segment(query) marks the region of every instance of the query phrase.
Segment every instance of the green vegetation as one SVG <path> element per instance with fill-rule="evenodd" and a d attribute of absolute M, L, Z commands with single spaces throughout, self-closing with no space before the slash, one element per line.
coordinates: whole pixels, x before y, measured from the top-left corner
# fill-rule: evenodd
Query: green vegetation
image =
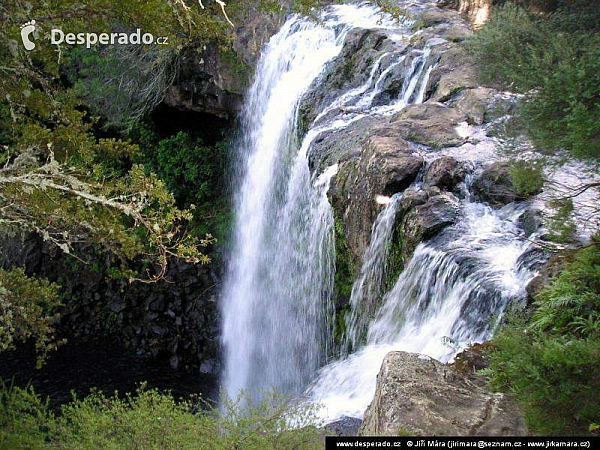
<path fill-rule="evenodd" d="M 192 214 L 191 231 L 195 236 L 214 235 L 221 244 L 226 243 L 229 237 L 232 218 L 225 179 L 229 140 L 223 140 L 212 146 L 205 145 L 200 138 L 195 137 L 187 132 L 181 132 L 161 140 L 149 125 L 144 124 L 136 128 L 132 134 L 132 139 L 140 144 L 141 150 L 141 161 L 145 163 L 147 170 L 156 174 L 173 194 L 178 207 L 190 210 Z"/>
<path fill-rule="evenodd" d="M 56 319 L 55 315 L 56 309 L 60 306 L 58 292 L 59 286 L 42 279 L 29 278 L 22 268 L 9 271 L 0 269 L 0 351 L 14 349 L 16 341 L 24 342 L 30 339 L 35 339 L 38 356 L 37 366 L 41 366 L 49 351 L 53 350 L 63 342 L 54 340 L 54 334 L 53 323 Z"/>
<path fill-rule="evenodd" d="M 524 198 L 528 198 L 541 192 L 544 182 L 544 177 L 542 165 L 539 161 L 530 161 L 518 160 L 512 162 L 509 172 L 512 182 L 515 187 L 518 196 Z"/>
<path fill-rule="evenodd" d="M 346 240 L 345 224 L 343 220 L 336 214 L 334 218 L 335 245 L 336 261 L 335 286 L 335 298 L 342 299 L 346 302 L 349 300 L 351 293 L 354 280 L 354 265 L 351 259 L 351 253 Z"/>
<path fill-rule="evenodd" d="M 513 393 L 523 406 L 531 431 L 541 434 L 578 434 L 590 432 L 600 421 L 600 398 L 597 394 L 600 390 L 600 246 L 597 238 L 592 245 L 577 252 L 568 266 L 557 278 L 538 295 L 534 303 L 535 312 L 530 319 L 519 313 L 514 313 L 493 340 L 494 347 L 490 353 L 491 365 L 487 371 L 493 387 Z"/>
<path fill-rule="evenodd" d="M 176 401 L 171 395 L 162 394 L 155 390 L 140 390 L 134 395 L 108 397 L 101 393 L 95 392 L 85 398 L 63 406 L 59 415 L 54 414 L 32 389 L 4 388 L 0 392 L 0 448 L 13 449 L 95 449 L 99 448 L 122 449 L 281 449 L 300 448 L 305 449 L 322 448 L 324 431 L 319 430 L 314 407 L 294 405 L 276 395 L 270 395 L 259 405 L 240 411 L 239 402 L 225 402 L 223 412 L 213 409 L 201 409 L 198 402 Z M 289 418 L 295 417 L 294 428 Z"/>
<path fill-rule="evenodd" d="M 222 28 L 221 14 L 211 6 L 207 11 L 178 2 L 169 3 L 161 0 L 120 2 L 118 7 L 104 0 L 95 0 L 82 5 L 61 1 L 55 2 L 33 1 L 25 9 L 19 1 L 4 2 L 1 9 L 3 24 L 0 33 L 0 53 L 3 63 L 0 69 L 0 122 L 3 126 L 1 158 L 5 162 L 0 170 L 0 205 L 3 225 L 35 231 L 67 253 L 77 253 L 75 242 L 90 242 L 123 261 L 140 260 L 159 268 L 157 272 L 143 276 L 151 281 L 162 279 L 171 258 L 207 263 L 210 259 L 202 250 L 212 242 L 211 236 L 194 236 L 186 232 L 193 213 L 177 207 L 173 196 L 163 180 L 137 162 L 139 147 L 118 136 L 105 136 L 98 132 L 98 118 L 88 114 L 102 112 L 110 125 L 128 127 L 154 106 L 168 83 L 166 67 L 181 46 L 195 39 L 215 39 Z M 93 30 L 134 29 L 138 27 L 157 36 L 168 34 L 173 37 L 170 46 L 155 51 L 143 46 L 127 50 L 104 47 L 98 52 L 78 50 L 71 46 L 53 46 L 42 38 L 44 32 L 56 28 L 75 33 Z M 37 15 L 36 48 L 28 53 L 20 44 L 20 25 L 28 20 L 31 10 Z M 134 59 L 144 66 L 130 64 Z"/>
<path fill-rule="evenodd" d="M 550 202 L 550 206 L 554 208 L 555 212 L 550 219 L 548 224 L 550 231 L 548 238 L 553 242 L 560 243 L 565 243 L 572 242 L 576 231 L 577 231 L 577 227 L 572 217 L 574 206 L 572 199 L 561 199 Z"/>
<path fill-rule="evenodd" d="M 172 51 L 161 50 L 155 46 L 121 45 L 114 45 L 96 49 L 87 49 L 83 47 L 75 47 L 70 52 L 70 59 L 63 69 L 73 87 L 74 94 L 82 100 L 94 115 L 102 118 L 102 129 L 113 128 L 120 131 L 128 131 L 157 105 L 162 99 L 166 90 L 174 79 L 176 54 Z"/>
<path fill-rule="evenodd" d="M 526 95 L 521 105 L 519 113 L 528 135 L 538 147 L 551 152 L 563 148 L 578 157 L 600 157 L 600 80 L 600 4 L 594 0 L 578 0 L 574 1 L 552 0 L 554 1 L 519 2 L 535 8 L 534 12 L 509 3 L 493 11 L 490 21 L 474 37 L 469 44 L 477 63 L 482 80 Z"/>

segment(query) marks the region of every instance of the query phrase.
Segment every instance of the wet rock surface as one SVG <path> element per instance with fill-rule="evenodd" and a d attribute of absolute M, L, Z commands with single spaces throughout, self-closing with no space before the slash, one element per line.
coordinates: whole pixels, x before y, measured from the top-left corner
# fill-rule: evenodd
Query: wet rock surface
<path fill-rule="evenodd" d="M 406 106 L 404 110 L 391 118 L 389 125 L 386 129 L 388 132 L 392 130 L 408 140 L 434 148 L 451 147 L 457 146 L 465 142 L 465 139 L 458 134 L 456 128 L 461 122 L 465 121 L 466 117 L 454 108 L 451 108 L 439 103 L 425 103 Z"/>
<path fill-rule="evenodd" d="M 430 163 L 424 170 L 423 153 L 434 153 L 442 149 L 461 146 L 469 140 L 459 129 L 467 124 L 480 125 L 505 111 L 495 112 L 497 93 L 494 89 L 478 86 L 473 60 L 459 42 L 473 32 L 456 10 L 434 7 L 421 10 L 416 15 L 418 31 L 406 40 L 392 38 L 383 30 L 355 30 L 348 35 L 340 55 L 329 63 L 323 75 L 314 82 L 302 100 L 299 108 L 300 124 L 303 131 L 339 117 L 351 121 L 348 126 L 323 132 L 314 139 L 309 156 L 311 170 L 317 173 L 334 164 L 340 164 L 330 191 L 330 199 L 337 216 L 343 220 L 348 244 L 354 257 L 361 258 L 368 244 L 372 225 L 381 208 L 374 200 L 377 195 L 389 196 L 403 191 L 421 175 L 423 193 L 413 193 L 405 201 L 394 242 L 403 248 L 404 259 L 409 258 L 417 244 L 434 236 L 447 226 L 456 222 L 460 209 L 457 199 L 451 194 L 465 178 L 468 170 L 465 164 L 451 157 L 432 158 Z M 364 106 L 342 105 L 331 108 L 317 119 L 317 114 L 350 89 L 359 89 L 371 77 L 386 76 L 379 79 L 371 105 L 389 104 L 402 96 L 401 90 L 406 78 L 421 70 L 416 58 L 428 55 L 426 65 L 416 82 L 423 83 L 422 104 L 417 94 L 404 98 L 410 103 L 393 114 L 371 114 Z M 495 202 L 501 202 L 511 197 L 511 192 Z M 365 70 L 375 62 L 376 70 Z M 429 80 L 424 78 L 429 71 Z"/>
<path fill-rule="evenodd" d="M 529 197 L 519 193 L 512 176 L 510 165 L 505 162 L 497 162 L 488 166 L 473 183 L 473 191 L 481 200 L 489 204 L 493 207 L 498 208 L 515 201 L 521 200 L 525 200 Z"/>
<path fill-rule="evenodd" d="M 426 187 L 436 186 L 447 191 L 452 191 L 458 184 L 464 180 L 466 173 L 466 169 L 464 164 L 449 156 L 444 156 L 433 161 L 427 168 L 424 175 L 423 184 Z"/>
<path fill-rule="evenodd" d="M 360 428 L 362 424 L 362 420 L 352 417 L 345 416 L 335 421 L 330 423 L 329 423 L 324 427 L 327 431 L 335 435 L 340 436 L 353 436 L 357 435 Z"/>
<path fill-rule="evenodd" d="M 436 188 L 426 191 L 427 199 L 424 203 L 420 204 L 413 203 L 413 207 L 400 214 L 402 221 L 399 227 L 400 233 L 396 237 L 400 244 L 403 263 L 407 263 L 418 244 L 435 236 L 445 228 L 455 223 L 458 219 L 460 215 L 460 208 L 458 199 L 452 193 L 441 192 Z"/>
<path fill-rule="evenodd" d="M 357 157 L 341 163 L 338 174 L 330 190 L 330 195 L 333 207 L 337 210 L 345 225 L 348 244 L 355 257 L 361 258 L 368 245 L 371 227 L 381 208 L 376 201 L 376 195 L 390 196 L 407 188 L 416 178 L 424 163 L 422 158 L 413 154 L 413 148 L 409 143 L 400 138 L 374 136 L 365 143 Z"/>
<path fill-rule="evenodd" d="M 359 434 L 366 435 L 397 435 L 401 433 L 409 433 L 413 435 L 433 435 L 462 436 L 467 435 L 492 436 L 523 435 L 527 433 L 522 412 L 513 399 L 505 394 L 491 392 L 482 378 L 459 373 L 452 368 L 428 357 L 416 354 L 401 352 L 391 352 L 385 357 L 378 375 L 375 397 L 366 412 Z"/>

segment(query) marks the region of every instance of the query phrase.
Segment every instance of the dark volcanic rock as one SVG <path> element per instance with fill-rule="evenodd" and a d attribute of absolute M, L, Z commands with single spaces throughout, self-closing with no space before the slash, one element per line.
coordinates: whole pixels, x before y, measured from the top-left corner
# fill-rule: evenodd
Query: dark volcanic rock
<path fill-rule="evenodd" d="M 202 42 L 190 45 L 182 50 L 178 61 L 175 81 L 166 92 L 164 103 L 173 108 L 209 114 L 229 120 L 234 119 L 241 108 L 242 100 L 258 61 L 263 46 L 278 29 L 285 16 L 285 9 L 290 7 L 285 1 L 281 14 L 271 14 L 264 12 L 252 14 L 237 23 L 231 34 L 231 47 L 227 48 L 222 42 Z"/>
<path fill-rule="evenodd" d="M 517 196 L 515 187 L 510 174 L 508 164 L 499 162 L 494 163 L 484 170 L 482 174 L 473 182 L 473 191 L 484 201 L 495 207 L 500 207 L 515 201 Z"/>
<path fill-rule="evenodd" d="M 75 342 L 82 340 L 113 340 L 142 356 L 163 356 L 170 359 L 171 368 L 196 368 L 209 359 L 213 373 L 218 373 L 218 323 L 217 290 L 219 275 L 211 267 L 171 261 L 167 275 L 167 280 L 149 284 L 137 282 L 129 283 L 127 279 L 109 277 L 107 272 L 111 267 L 111 262 L 106 256 L 94 252 L 91 246 L 79 249 L 78 253 L 90 258 L 91 264 L 83 264 L 46 243 L 34 234 L 28 234 L 22 238 L 3 236 L 0 240 L 0 267 L 7 268 L 19 266 L 24 267 L 27 273 L 47 278 L 59 284 L 64 300 L 57 329 L 61 336 Z"/>
<path fill-rule="evenodd" d="M 453 365 L 456 370 L 464 374 L 472 374 L 489 366 L 490 359 L 487 353 L 493 346 L 491 343 L 487 342 L 482 344 L 477 343 L 470 346 L 455 356 Z"/>

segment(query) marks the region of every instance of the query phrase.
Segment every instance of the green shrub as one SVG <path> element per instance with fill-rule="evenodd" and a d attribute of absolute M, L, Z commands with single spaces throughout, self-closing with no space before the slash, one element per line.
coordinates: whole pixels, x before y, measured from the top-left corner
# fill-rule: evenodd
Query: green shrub
<path fill-rule="evenodd" d="M 544 182 L 544 176 L 541 164 L 535 161 L 527 161 L 519 160 L 513 162 L 509 170 L 511 177 L 517 193 L 521 197 L 528 198 L 541 192 Z"/>
<path fill-rule="evenodd" d="M 468 44 L 475 58 L 482 81 L 526 94 L 519 113 L 526 125 L 529 136 L 539 148 L 553 151 L 564 147 L 578 157 L 600 157 L 600 105 L 597 99 L 600 95 L 600 38 L 597 28 L 600 21 L 600 8 L 594 2 L 582 0 L 576 3 L 583 5 L 580 9 L 563 2 L 548 8 L 553 14 L 541 14 L 532 12 L 508 3 L 502 7 L 494 10 L 490 21 L 472 38 Z"/>
<path fill-rule="evenodd" d="M 600 337 L 600 251 L 597 245 L 592 246 L 579 251 L 567 270 L 563 271 L 554 281 L 539 294 L 535 302 L 536 311 L 532 318 L 531 326 L 536 329 L 562 335 L 572 334 L 581 338 L 594 337 Z M 584 326 L 587 322 L 588 326 Z"/>
<path fill-rule="evenodd" d="M 192 139 L 186 132 L 180 132 L 173 136 L 159 141 L 152 159 L 154 171 L 167 185 L 174 194 L 179 203 L 188 206 L 192 205 L 201 206 L 211 194 L 211 183 L 215 175 L 214 171 L 218 156 L 213 148 L 204 146 L 199 141 Z"/>
<path fill-rule="evenodd" d="M 24 342 L 34 338 L 38 355 L 37 367 L 42 365 L 49 351 L 56 349 L 63 341 L 55 342 L 53 324 L 56 319 L 56 309 L 60 306 L 58 290 L 59 286 L 44 279 L 29 278 L 21 267 L 8 271 L 0 269 L 0 351 L 13 349 L 16 341 Z"/>
<path fill-rule="evenodd" d="M 600 248 L 596 244 L 577 252 L 572 262 L 550 285 L 543 289 L 534 302 L 535 312 L 529 323 L 523 315 L 513 314 L 493 340 L 494 347 L 490 354 L 491 365 L 487 372 L 493 387 L 512 392 L 523 406 L 531 431 L 543 434 L 579 434 L 587 432 L 594 423 L 600 423 L 600 398 L 597 394 L 600 390 Z"/>
<path fill-rule="evenodd" d="M 295 406 L 276 395 L 267 395 L 264 401 L 253 407 L 240 407 L 243 402 L 225 401 L 222 410 L 199 408 L 197 404 L 189 401 L 177 401 L 167 394 L 162 394 L 155 390 L 140 390 L 134 395 L 108 397 L 98 392 L 64 406 L 58 416 L 53 415 L 32 389 L 4 388 L 0 391 L 0 448 L 14 449 L 25 448 L 95 449 L 208 449 L 212 450 L 249 449 L 258 449 L 323 448 L 323 433 L 316 426 L 315 408 L 310 406 Z"/>
<path fill-rule="evenodd" d="M 523 407 L 530 430 L 537 434 L 579 434 L 587 432 L 591 424 L 600 421 L 600 398 L 597 394 L 600 390 L 600 338 L 579 339 L 563 336 L 556 337 L 532 330 L 521 324 L 512 323 L 493 339 L 497 349 L 491 352 L 491 365 L 488 371 L 491 375 L 491 383 L 494 388 L 512 392 Z"/>
<path fill-rule="evenodd" d="M 9 388 L 0 382 L 0 449 L 30 449 L 34 450 L 44 448 L 49 427 L 54 419 L 53 415 L 49 412 L 47 402 L 42 401 L 32 388 L 23 389 L 19 388 Z"/>

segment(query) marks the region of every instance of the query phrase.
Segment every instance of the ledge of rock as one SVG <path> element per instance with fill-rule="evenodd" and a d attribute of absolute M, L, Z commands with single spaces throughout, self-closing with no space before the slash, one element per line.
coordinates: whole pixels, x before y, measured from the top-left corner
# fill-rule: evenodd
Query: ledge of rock
<path fill-rule="evenodd" d="M 462 436 L 467 435 L 490 436 L 523 435 L 527 433 L 523 414 L 513 399 L 505 394 L 491 392 L 481 377 L 460 374 L 451 367 L 425 356 L 403 352 L 391 352 L 385 357 L 378 375 L 375 396 L 365 415 L 360 435 L 397 435 L 402 432 L 417 435 L 439 435 Z"/>
<path fill-rule="evenodd" d="M 189 46 L 183 49 L 177 65 L 176 78 L 165 94 L 164 103 L 168 106 L 182 110 L 210 114 L 223 119 L 233 120 L 240 110 L 244 96 L 259 58 L 263 46 L 278 29 L 282 22 L 289 5 L 283 4 L 282 14 L 270 14 L 258 11 L 249 15 L 232 30 L 229 47 L 221 42 L 213 41 Z"/>
<path fill-rule="evenodd" d="M 473 188 L 474 192 L 482 201 L 486 202 L 495 208 L 499 208 L 505 205 L 518 200 L 525 200 L 534 194 L 526 196 L 519 193 L 510 171 L 510 165 L 505 162 L 497 162 L 488 166 L 473 183 Z"/>
<path fill-rule="evenodd" d="M 451 191 L 466 177 L 466 171 L 464 164 L 449 156 L 444 156 L 433 161 L 427 168 L 424 175 L 423 183 L 425 187 L 435 186 L 446 190 Z"/>
<path fill-rule="evenodd" d="M 349 248 L 357 258 L 361 258 L 369 243 L 371 227 L 381 208 L 375 201 L 376 195 L 385 195 L 390 196 L 407 188 L 416 178 L 424 163 L 423 158 L 413 154 L 414 149 L 409 143 L 400 138 L 374 136 L 363 145 L 360 152 L 360 156 L 341 162 L 338 173 L 332 184 L 329 194 L 334 208 L 344 221 Z"/>
<path fill-rule="evenodd" d="M 398 133 L 405 139 L 435 148 L 459 146 L 466 141 L 460 136 L 455 128 L 467 118 L 454 108 L 451 108 L 439 103 L 411 104 L 391 118 L 389 127 L 394 133 Z"/>

